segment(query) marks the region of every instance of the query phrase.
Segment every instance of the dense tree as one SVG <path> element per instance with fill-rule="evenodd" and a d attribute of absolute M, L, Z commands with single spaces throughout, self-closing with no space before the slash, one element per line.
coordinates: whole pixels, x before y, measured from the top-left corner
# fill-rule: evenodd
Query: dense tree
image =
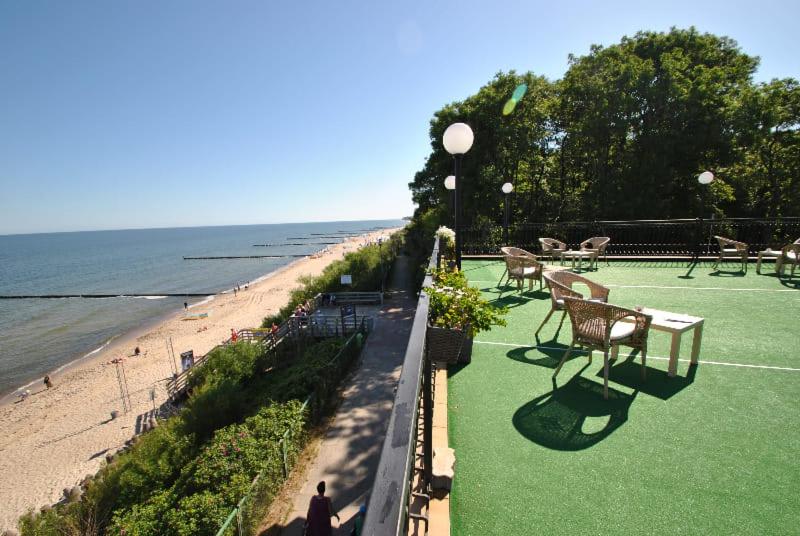
<path fill-rule="evenodd" d="M 514 222 L 536 221 L 694 217 L 701 211 L 701 189 L 696 180 L 697 173 L 710 168 L 719 179 L 712 184 L 709 199 L 718 213 L 733 216 L 798 216 L 798 173 L 800 166 L 800 88 L 792 78 L 756 86 L 751 80 L 759 60 L 742 52 L 732 39 L 697 32 L 694 28 L 663 33 L 641 32 L 610 47 L 593 46 L 587 56 L 571 57 L 564 79 L 554 82 L 533 74 L 499 73 L 473 96 L 446 106 L 434 114 L 430 128 L 432 152 L 410 186 L 422 211 L 449 203 L 442 179 L 453 171 L 452 158 L 444 151 L 441 140 L 446 127 L 459 120 L 471 125 L 476 143 L 464 159 L 462 188 L 466 226 L 502 219 L 502 182 L 514 182 Z M 511 112 L 503 107 L 519 84 L 527 85 L 527 92 Z"/>

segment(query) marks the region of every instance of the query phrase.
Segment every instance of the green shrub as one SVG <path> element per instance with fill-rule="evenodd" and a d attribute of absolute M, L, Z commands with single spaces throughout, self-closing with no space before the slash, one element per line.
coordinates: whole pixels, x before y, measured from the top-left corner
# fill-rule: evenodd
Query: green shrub
<path fill-rule="evenodd" d="M 286 320 L 293 312 L 297 306 L 313 298 L 318 294 L 351 291 L 378 291 L 381 287 L 381 275 L 388 276 L 390 270 L 404 239 L 404 231 L 398 231 L 380 246 L 375 244 L 365 246 L 356 251 L 346 254 L 344 258 L 330 263 L 319 276 L 306 276 L 299 279 L 301 286 L 290 293 L 289 303 L 277 313 L 264 318 L 261 327 L 270 327 L 274 323 L 279 324 Z M 352 275 L 352 285 L 341 285 L 341 276 L 347 274 Z"/>
<path fill-rule="evenodd" d="M 97 473 L 80 502 L 61 505 L 48 512 L 24 516 L 18 523 L 23 536 L 100 535 L 165 535 L 214 534 L 231 510 L 250 488 L 253 478 L 262 470 L 263 476 L 254 491 L 260 502 L 248 506 L 249 510 L 264 510 L 283 482 L 283 451 L 279 443 L 287 431 L 286 454 L 291 466 L 306 441 L 305 425 L 311 413 L 300 404 L 315 389 L 321 394 L 314 399 L 318 411 L 326 406 L 341 376 L 358 351 L 358 345 L 351 344 L 342 363 L 331 361 L 342 348 L 343 340 L 332 339 L 307 346 L 298 357 L 298 347 L 288 344 L 269 354 L 271 359 L 279 359 L 282 365 L 265 372 L 265 356 L 260 349 L 247 343 L 241 343 L 215 351 L 204 366 L 192 372 L 193 393 L 180 414 L 139 438 L 133 447 Z"/>

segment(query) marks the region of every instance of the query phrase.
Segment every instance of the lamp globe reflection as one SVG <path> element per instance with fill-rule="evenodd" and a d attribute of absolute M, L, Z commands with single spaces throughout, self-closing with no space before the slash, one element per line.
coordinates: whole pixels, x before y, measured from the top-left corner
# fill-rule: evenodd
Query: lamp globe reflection
<path fill-rule="evenodd" d="M 447 152 L 453 155 L 462 155 L 469 151 L 474 141 L 474 136 L 472 130 L 467 124 L 458 122 L 449 126 L 444 133 L 443 138 L 443 145 Z"/>
<path fill-rule="evenodd" d="M 448 190 L 454 190 L 455 188 L 455 175 L 451 175 L 447 177 L 446 178 L 444 182 L 445 188 Z"/>

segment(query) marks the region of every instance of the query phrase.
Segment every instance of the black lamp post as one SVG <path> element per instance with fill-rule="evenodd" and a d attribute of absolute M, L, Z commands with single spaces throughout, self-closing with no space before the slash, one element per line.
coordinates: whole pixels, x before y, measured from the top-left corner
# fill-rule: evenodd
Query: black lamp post
<path fill-rule="evenodd" d="M 713 173 L 709 171 L 703 171 L 697 178 L 701 191 L 701 213 L 698 222 L 699 231 L 698 236 L 698 242 L 696 248 L 695 258 L 695 262 L 699 261 L 699 257 L 702 244 L 705 240 L 705 235 L 703 231 L 704 226 L 703 215 L 706 208 L 706 191 L 710 184 L 714 179 Z"/>
<path fill-rule="evenodd" d="M 509 244 L 509 214 L 510 198 L 510 194 L 513 190 L 513 185 L 509 182 L 507 182 L 502 185 L 501 189 L 504 194 L 504 203 L 505 207 L 504 218 L 504 243 L 507 247 Z"/>
<path fill-rule="evenodd" d="M 451 216 L 453 220 L 452 224 L 455 228 L 455 210 L 454 212 L 455 204 L 455 175 L 450 175 L 444 180 L 445 187 L 450 193 L 450 208 Z"/>
<path fill-rule="evenodd" d="M 456 264 L 459 270 L 461 269 L 461 250 L 462 246 L 461 219 L 461 190 L 459 187 L 461 160 L 462 156 L 471 148 L 474 140 L 474 136 L 470 127 L 464 123 L 459 122 L 449 126 L 444 133 L 443 138 L 443 144 L 446 151 L 454 156 L 454 165 L 455 171 L 454 175 L 455 197 L 455 244 Z"/>

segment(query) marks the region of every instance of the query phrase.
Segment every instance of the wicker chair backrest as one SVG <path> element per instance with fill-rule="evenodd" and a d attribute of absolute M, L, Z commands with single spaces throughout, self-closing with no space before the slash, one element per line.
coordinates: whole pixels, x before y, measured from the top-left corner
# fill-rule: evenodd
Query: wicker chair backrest
<path fill-rule="evenodd" d="M 598 284 L 579 274 L 565 270 L 561 270 L 550 273 L 549 277 L 555 282 L 570 289 L 570 291 L 582 298 L 584 296 L 574 289 L 574 284 L 579 283 L 587 286 L 590 292 L 591 298 L 598 301 L 607 301 L 610 290 L 603 286 Z"/>
<path fill-rule="evenodd" d="M 735 247 L 737 251 L 747 251 L 748 246 L 745 243 L 737 241 L 720 236 L 715 235 L 714 237 L 718 242 L 719 246 L 722 251 L 723 248 L 732 246 Z"/>
<path fill-rule="evenodd" d="M 565 243 L 555 239 L 551 238 L 539 238 L 543 253 L 549 254 L 553 252 L 554 250 L 559 251 L 565 251 L 567 247 Z"/>
<path fill-rule="evenodd" d="M 782 249 L 782 255 L 786 258 L 790 259 L 794 262 L 800 262 L 800 243 L 795 243 L 784 246 Z M 786 254 L 792 252 L 794 256 L 794 260 Z"/>
<path fill-rule="evenodd" d="M 610 348 L 610 335 L 614 324 L 621 319 L 627 317 L 633 317 L 635 321 L 633 333 L 625 341 L 625 345 L 641 348 L 646 344 L 649 328 L 652 318 L 636 311 L 608 304 L 569 297 L 565 297 L 564 302 L 572 324 L 573 334 L 574 339 L 582 344 L 605 349 Z"/>
<path fill-rule="evenodd" d="M 531 258 L 536 260 L 536 255 L 525 250 L 520 248 L 507 246 L 508 247 L 501 247 L 501 251 L 506 255 L 518 256 Z"/>
<path fill-rule="evenodd" d="M 610 237 L 591 237 L 580 244 L 582 248 L 597 250 L 600 255 L 605 254 L 605 250 L 607 246 L 610 241 Z"/>

